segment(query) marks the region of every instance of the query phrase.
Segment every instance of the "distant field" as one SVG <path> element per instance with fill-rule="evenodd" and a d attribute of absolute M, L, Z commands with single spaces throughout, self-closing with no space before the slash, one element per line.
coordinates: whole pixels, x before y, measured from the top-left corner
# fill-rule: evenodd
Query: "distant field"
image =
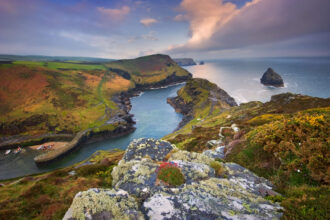
<path fill-rule="evenodd" d="M 91 64 L 77 63 L 57 62 L 48 62 L 40 61 L 42 62 L 36 61 L 14 61 L 13 64 L 19 64 L 29 66 L 37 66 L 46 67 L 52 69 L 61 69 L 80 70 L 106 70 L 106 69 L 103 65 L 99 64 Z"/>

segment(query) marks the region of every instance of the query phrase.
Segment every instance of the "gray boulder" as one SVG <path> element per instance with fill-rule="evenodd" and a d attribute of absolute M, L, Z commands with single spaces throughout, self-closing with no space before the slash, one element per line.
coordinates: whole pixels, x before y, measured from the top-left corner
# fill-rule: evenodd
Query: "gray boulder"
<path fill-rule="evenodd" d="M 158 161 L 163 161 L 165 157 L 169 152 L 175 148 L 175 146 L 166 141 L 151 139 L 153 138 L 141 138 L 139 139 L 133 140 L 129 145 L 127 149 L 123 158 L 124 161 L 128 161 L 134 159 L 140 159 L 145 157 L 149 157 L 153 160 Z"/>

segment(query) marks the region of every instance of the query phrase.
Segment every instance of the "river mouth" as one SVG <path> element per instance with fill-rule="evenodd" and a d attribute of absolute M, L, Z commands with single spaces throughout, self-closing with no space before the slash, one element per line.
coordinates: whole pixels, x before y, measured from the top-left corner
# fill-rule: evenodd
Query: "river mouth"
<path fill-rule="evenodd" d="M 134 119 L 136 122 L 136 130 L 132 133 L 121 137 L 110 139 L 88 144 L 83 144 L 80 148 L 59 160 L 49 164 L 50 165 L 37 166 L 34 162 L 33 158 L 40 153 L 25 147 L 25 151 L 18 154 L 17 155 L 11 154 L 4 156 L 4 151 L 0 151 L 0 180 L 1 180 L 38 173 L 45 172 L 68 166 L 86 159 L 95 152 L 99 150 L 125 149 L 132 140 L 135 139 L 144 137 L 149 138 L 160 138 L 174 131 L 182 119 L 182 115 L 176 112 L 166 101 L 168 97 L 176 96 L 176 93 L 184 84 L 177 84 L 164 88 L 149 90 L 142 93 L 139 96 L 131 98 L 132 109 L 129 113 L 134 114 Z"/>

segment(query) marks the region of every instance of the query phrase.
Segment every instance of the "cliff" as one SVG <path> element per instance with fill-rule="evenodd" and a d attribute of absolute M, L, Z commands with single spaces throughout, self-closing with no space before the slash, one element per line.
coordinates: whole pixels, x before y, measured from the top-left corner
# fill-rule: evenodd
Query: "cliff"
<path fill-rule="evenodd" d="M 181 113 L 185 116 L 179 126 L 180 129 L 182 127 L 194 118 L 202 118 L 209 115 L 212 115 L 216 109 L 219 110 L 224 110 L 237 105 L 234 99 L 225 91 L 216 86 L 216 84 L 210 82 L 204 79 L 194 78 L 186 82 L 186 85 L 177 92 L 178 96 L 172 98 L 168 98 L 167 102 L 174 107 L 176 111 Z"/>
<path fill-rule="evenodd" d="M 195 61 L 191 58 L 177 58 L 173 59 L 178 65 L 183 66 L 187 66 L 196 65 Z"/>

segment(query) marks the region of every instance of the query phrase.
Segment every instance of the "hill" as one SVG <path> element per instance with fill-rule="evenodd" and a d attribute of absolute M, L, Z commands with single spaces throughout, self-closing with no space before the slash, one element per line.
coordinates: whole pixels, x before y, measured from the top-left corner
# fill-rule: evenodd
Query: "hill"
<path fill-rule="evenodd" d="M 14 61 L 0 64 L 0 76 L 4 79 L 0 83 L 0 145 L 4 148 L 43 142 L 46 134 L 48 140 L 64 137 L 68 140 L 68 135 L 74 135 L 83 130 L 90 129 L 94 133 L 106 133 L 106 131 L 117 133 L 125 132 L 120 128 L 132 129 L 131 119 L 126 106 L 122 104 L 123 94 L 129 94 L 129 91 L 136 91 L 151 87 L 157 87 L 183 81 L 191 77 L 189 73 L 178 66 L 168 55 L 152 55 L 131 60 L 122 60 L 104 63 L 87 63 L 35 61 Z M 122 119 L 110 124 L 105 123 L 116 116 Z"/>
<path fill-rule="evenodd" d="M 114 60 L 112 59 L 99 58 L 87 57 L 81 57 L 61 56 L 51 56 L 31 55 L 9 55 L 1 54 L 0 57 L 0 62 L 3 61 L 44 61 L 51 62 L 49 61 L 58 62 L 82 62 L 80 63 L 87 62 L 108 62 Z"/>

